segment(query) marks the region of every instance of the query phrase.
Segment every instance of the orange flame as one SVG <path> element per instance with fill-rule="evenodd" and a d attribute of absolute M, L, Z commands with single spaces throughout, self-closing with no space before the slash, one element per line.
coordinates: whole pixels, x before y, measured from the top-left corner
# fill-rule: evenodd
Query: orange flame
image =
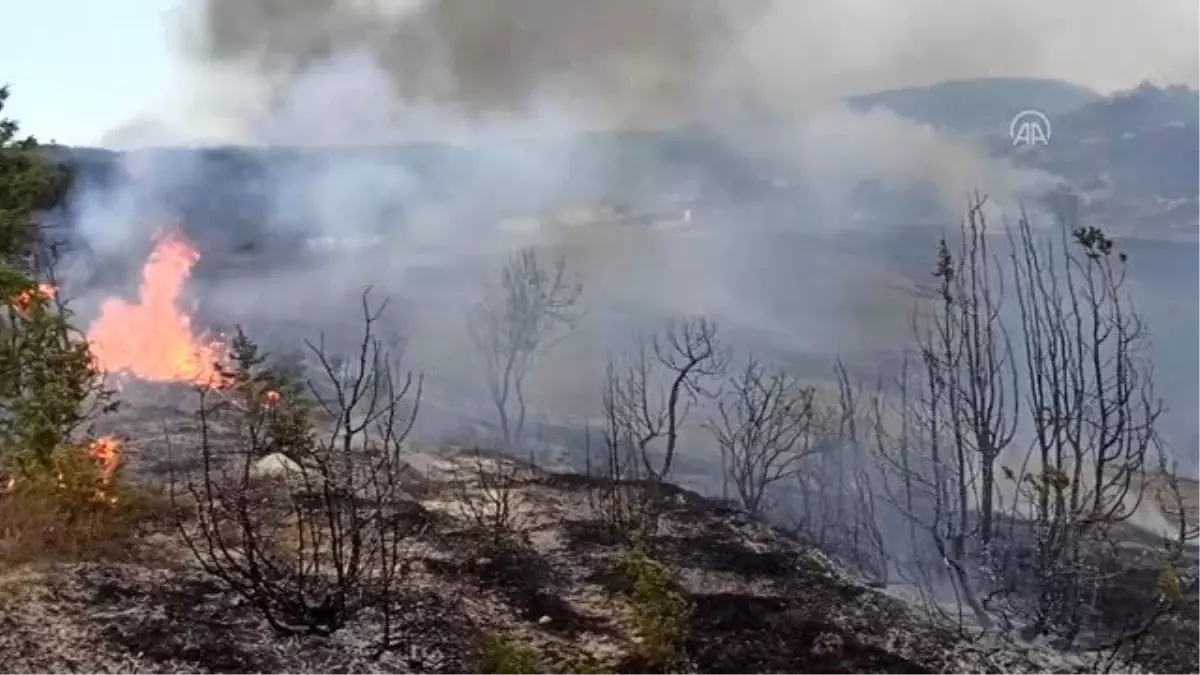
<path fill-rule="evenodd" d="M 221 341 L 193 334 L 190 316 L 178 310 L 176 303 L 199 255 L 189 242 L 177 233 L 170 233 L 160 238 L 143 269 L 138 303 L 131 303 L 119 298 L 108 298 L 101 304 L 99 315 L 88 330 L 87 338 L 99 366 L 104 371 L 130 374 L 143 380 L 159 382 L 182 382 L 210 386 L 220 385 L 222 377 L 216 365 L 228 352 Z"/>
<path fill-rule="evenodd" d="M 86 449 L 87 457 L 98 465 L 100 472 L 100 487 L 95 490 L 95 499 L 100 502 L 115 505 L 118 501 L 118 497 L 108 493 L 107 488 L 111 485 L 120 461 L 120 447 L 118 439 L 113 436 L 102 436 L 89 443 Z M 18 481 L 16 475 L 9 475 L 4 481 L 0 493 L 11 493 L 15 488 Z M 57 471 L 56 476 L 56 484 L 59 489 L 67 489 L 66 477 L 62 471 Z"/>
<path fill-rule="evenodd" d="M 278 390 L 267 390 L 264 394 L 265 403 L 267 407 L 272 407 L 280 401 L 282 396 Z"/>
<path fill-rule="evenodd" d="M 36 287 L 21 292 L 13 297 L 13 303 L 16 308 L 23 313 L 27 313 L 33 305 L 35 300 L 47 301 L 53 299 L 56 294 L 56 290 L 53 285 L 46 283 L 40 283 Z"/>
<path fill-rule="evenodd" d="M 89 443 L 88 456 L 100 465 L 101 473 L 101 484 L 106 485 L 110 484 L 120 461 L 119 446 L 118 440 L 112 436 L 103 436 Z"/>

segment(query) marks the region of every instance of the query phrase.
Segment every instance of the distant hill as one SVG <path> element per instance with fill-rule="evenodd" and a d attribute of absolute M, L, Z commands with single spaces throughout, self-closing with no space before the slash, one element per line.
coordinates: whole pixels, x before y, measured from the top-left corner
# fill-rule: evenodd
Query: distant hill
<path fill-rule="evenodd" d="M 868 109 L 879 106 L 885 107 L 904 117 L 933 126 L 940 130 L 973 135 L 1005 131 L 1013 117 L 1023 110 L 1039 110 L 1052 118 L 1104 98 L 1100 94 L 1085 87 L 1060 80 L 1027 78 L 982 78 L 942 82 L 928 87 L 914 87 L 876 92 L 847 98 L 847 103 L 855 109 Z"/>
<path fill-rule="evenodd" d="M 1197 241 L 1200 219 L 1200 92 L 1183 86 L 1158 87 L 1147 82 L 1134 89 L 1107 96 L 1065 81 L 1012 78 L 983 78 L 871 93 L 847 99 L 851 106 L 862 110 L 882 106 L 904 117 L 930 125 L 941 132 L 980 139 L 992 154 L 1012 160 L 1018 166 L 1040 169 L 1063 178 L 1080 201 L 1081 216 L 1118 234 L 1147 238 Z M 1007 135 L 1012 117 L 1024 110 L 1036 110 L 1046 115 L 1052 123 L 1052 138 L 1047 146 L 1015 146 Z"/>
<path fill-rule="evenodd" d="M 1200 92 L 1182 85 L 1159 87 L 1147 82 L 1132 90 L 1121 92 L 1100 99 L 1072 111 L 1063 118 L 1060 128 L 1066 133 L 1081 136 L 1087 134 L 1114 137 L 1126 132 L 1135 132 L 1167 126 L 1183 122 L 1195 123 L 1200 113 Z"/>
<path fill-rule="evenodd" d="M 1014 146 L 1007 137 L 997 134 L 992 141 L 993 152 L 1010 158 L 1019 165 L 1041 169 L 1066 178 L 1081 196 L 1085 216 L 1115 231 L 1145 237 L 1196 240 L 1200 221 L 1200 92 L 1181 86 L 1161 88 L 1145 83 L 1136 89 L 1100 99 L 1052 119 L 1053 134 L 1047 146 Z"/>
<path fill-rule="evenodd" d="M 149 177 L 154 185 L 154 200 L 137 211 L 144 214 L 158 211 L 182 216 L 191 237 L 235 250 L 254 245 L 265 228 L 304 235 L 314 214 L 303 209 L 304 194 L 297 195 L 297 208 L 280 210 L 275 186 L 335 185 L 335 203 L 370 201 L 370 213 L 347 212 L 344 217 L 389 228 L 426 204 L 462 205 L 464 193 L 477 221 L 577 205 L 604 204 L 635 215 L 720 205 L 786 201 L 799 209 L 804 201 L 803 190 L 779 189 L 776 169 L 700 127 L 651 132 L 596 133 L 552 141 L 513 139 L 470 147 L 431 143 L 336 149 L 256 148 L 170 148 L 121 153 L 91 148 L 51 148 L 56 157 L 77 166 L 80 192 L 102 196 L 118 186 Z M 1103 96 L 1082 86 L 1056 80 L 989 78 L 870 93 L 849 99 L 849 104 L 862 110 L 881 105 L 942 131 L 976 138 L 995 155 L 1063 177 L 1082 198 L 1085 215 L 1116 230 L 1151 238 L 1196 238 L 1200 163 L 1200 102 L 1194 89 L 1146 85 L 1115 96 Z M 865 184 L 860 206 L 873 205 L 893 219 L 936 216 L 937 203 L 929 194 L 903 193 Z M 1006 135 L 1012 116 L 1026 108 L 1042 111 L 1054 122 L 1050 146 L 1016 149 Z"/>

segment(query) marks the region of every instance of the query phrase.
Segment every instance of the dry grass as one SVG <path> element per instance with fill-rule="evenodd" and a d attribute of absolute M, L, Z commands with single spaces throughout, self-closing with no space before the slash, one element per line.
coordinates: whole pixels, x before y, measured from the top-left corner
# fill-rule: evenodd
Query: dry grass
<path fill-rule="evenodd" d="M 46 562 L 91 561 L 128 561 L 139 559 L 148 552 L 145 542 L 146 534 L 170 527 L 170 506 L 164 495 L 142 487 L 122 486 L 108 494 L 116 500 L 98 499 L 93 495 L 61 489 L 49 482 L 31 482 L 17 485 L 0 497 L 0 562 L 11 564 Z"/>

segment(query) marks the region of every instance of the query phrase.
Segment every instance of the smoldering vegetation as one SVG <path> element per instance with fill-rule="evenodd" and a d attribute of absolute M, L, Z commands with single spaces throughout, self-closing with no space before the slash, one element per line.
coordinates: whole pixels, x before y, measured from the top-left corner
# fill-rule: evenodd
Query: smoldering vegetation
<path fill-rule="evenodd" d="M 933 1 L 905 11 L 906 40 L 867 40 L 851 66 L 821 65 L 854 27 L 840 9 L 796 9 L 789 3 L 669 2 L 566 3 L 356 2 L 237 3 L 212 0 L 187 17 L 188 93 L 208 96 L 205 104 L 166 112 L 113 136 L 142 149 L 74 153 L 81 175 L 60 220 L 72 245 L 63 284 L 85 320 L 108 295 L 131 294 L 156 230 L 180 229 L 201 253 L 186 298 L 195 325 L 228 336 L 241 326 L 269 355 L 243 372 L 229 423 L 181 388 L 178 406 L 159 385 L 130 385 L 127 408 L 111 421 L 137 440 L 128 462 L 142 475 L 178 481 L 190 549 L 203 569 L 261 612 L 277 633 L 330 637 L 357 613 L 379 624 L 364 652 L 412 636 L 396 589 L 409 589 L 408 544 L 492 541 L 494 549 L 470 551 L 470 573 L 503 577 L 540 554 L 580 576 L 557 527 L 592 544 L 645 543 L 673 568 L 749 574 L 784 566 L 827 581 L 827 570 L 848 569 L 855 581 L 819 586 L 821 603 L 879 603 L 880 610 L 801 623 L 793 664 L 851 653 L 880 668 L 943 667 L 953 661 L 909 661 L 913 648 L 861 643 L 847 624 L 920 615 L 941 646 L 981 632 L 1005 641 L 1040 640 L 1073 657 L 1070 668 L 1104 670 L 1140 663 L 1188 627 L 1178 608 L 1195 600 L 1194 485 L 1186 480 L 1195 440 L 1171 431 L 1151 364 L 1175 358 L 1155 351 L 1155 316 L 1142 323 L 1126 295 L 1176 293 L 1137 287 L 1137 269 L 1169 254 L 1129 252 L 1049 197 L 1071 191 L 1068 179 L 988 154 L 987 140 L 949 134 L 885 110 L 844 106 L 837 97 L 866 87 L 955 76 L 942 66 L 1056 73 L 1041 30 L 998 5 L 975 14 Z M 785 578 L 758 633 L 734 596 L 710 593 L 720 574 L 654 595 L 661 660 L 714 651 L 670 625 L 703 626 L 741 646 L 804 614 L 793 604 L 807 577 Z M 676 515 L 707 531 L 761 517 L 780 529 L 818 562 L 751 553 L 709 536 L 680 542 Z M 437 488 L 453 496 L 416 495 L 399 458 L 417 448 L 476 448 Z M 308 381 L 309 418 L 284 429 L 259 400 L 267 366 Z M 530 534 L 517 497 L 544 488 L 586 516 Z M 255 510 L 264 489 L 248 468 L 277 453 L 294 463 L 302 484 L 279 487 L 279 511 Z M 1004 43 L 962 51 L 953 45 L 980 20 Z M 1175 74 L 1188 50 L 1160 40 L 1153 61 Z M 332 608 L 305 591 L 335 577 Z M 278 550 L 269 534 L 291 528 L 299 539 Z M 456 503 L 452 528 L 426 512 Z M 429 575 L 462 562 L 425 555 Z M 561 616 L 539 604 L 522 621 Z M 288 433 L 318 428 L 315 446 Z M 271 570 L 299 558 L 295 576 Z M 323 518 L 354 521 L 324 531 Z M 454 613 L 432 602 L 433 620 Z"/>
<path fill-rule="evenodd" d="M 1169 559 L 1176 602 L 1195 592 L 1191 485 L 1180 478 L 1155 427 L 1162 413 L 1147 347 L 1148 329 L 1128 302 L 1123 280 L 1129 259 L 1102 231 L 1060 223 L 1037 227 L 1026 217 L 1007 230 L 989 233 L 986 200 L 976 196 L 960 225 L 932 248 L 934 281 L 919 285 L 897 273 L 896 331 L 859 352 L 834 345 L 807 353 L 784 347 L 786 340 L 702 305 L 686 310 L 658 299 L 606 296 L 603 281 L 596 301 L 567 244 L 516 242 L 488 253 L 496 268 L 461 259 L 429 266 L 462 291 L 456 313 L 431 336 L 420 312 L 445 315 L 448 295 L 402 299 L 387 320 L 347 286 L 319 317 L 289 330 L 327 327 L 325 339 L 297 345 L 280 331 L 268 340 L 271 367 L 330 384 L 309 389 L 330 417 L 332 441 L 318 443 L 304 482 L 342 481 L 322 469 L 348 462 L 356 434 L 380 433 L 390 451 L 402 456 L 407 445 L 493 447 L 543 470 L 589 482 L 589 503 L 604 537 L 640 541 L 657 533 L 661 507 L 653 490 L 681 484 L 784 527 L 849 568 L 865 583 L 914 596 L 930 621 L 958 631 L 1045 638 L 1064 651 L 1082 650 L 1095 668 L 1134 663 L 1175 623 L 1152 575 Z M 226 504 L 260 502 L 251 471 L 218 469 L 220 456 L 250 467 L 284 447 L 301 462 L 310 451 L 271 435 L 272 412 L 261 412 L 267 435 L 201 415 L 199 427 L 161 431 L 202 455 L 170 470 L 221 476 L 216 494 L 206 477 L 187 484 L 199 518 L 194 551 L 236 546 L 221 528 L 241 527 L 244 541 L 261 541 L 273 523 L 230 519 Z M 484 504 L 464 500 L 478 527 L 497 534 L 519 527 L 520 507 L 508 501 L 517 479 L 476 465 Z M 205 563 L 231 587 L 255 588 L 273 612 L 306 614 L 308 606 L 269 574 L 226 565 L 228 550 Z M 657 231 L 655 221 L 585 223 L 623 237 L 662 236 L 664 256 L 688 250 L 693 214 Z M 389 522 L 394 494 L 354 498 L 370 523 Z M 339 255 L 368 268 L 362 283 L 386 269 L 363 250 L 317 251 L 316 261 Z M 198 292 L 231 292 L 245 277 L 214 274 L 197 284 Z M 455 350 L 458 368 L 431 364 L 421 339 Z M 297 517 L 314 520 L 344 507 L 327 497 Z M 247 371 L 244 410 L 255 411 L 257 370 Z M 414 392 L 420 408 L 392 400 L 391 387 Z M 392 356 L 419 375 L 413 391 L 411 375 L 390 371 Z M 380 415 L 403 431 L 368 432 Z M 380 475 L 343 478 L 379 490 Z M 378 541 L 408 540 L 410 531 L 388 529 Z M 239 322 L 265 330 L 275 318 L 259 316 Z M 354 412 L 355 400 L 382 405 L 382 411 Z M 399 563 L 385 547 L 367 555 Z M 839 250 L 817 237 L 821 257 Z M 391 467 L 383 480 L 390 486 L 403 471 Z M 613 330 L 588 334 L 590 320 Z M 322 634 L 342 627 L 320 623 Z"/>

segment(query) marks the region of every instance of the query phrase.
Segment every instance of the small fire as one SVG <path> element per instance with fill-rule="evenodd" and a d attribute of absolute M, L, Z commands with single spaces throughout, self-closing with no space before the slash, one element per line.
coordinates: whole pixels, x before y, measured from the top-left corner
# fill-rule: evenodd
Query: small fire
<path fill-rule="evenodd" d="M 210 386 L 219 385 L 222 377 L 216 365 L 228 354 L 224 343 L 193 332 L 190 317 L 178 308 L 177 302 L 199 254 L 188 241 L 175 231 L 160 238 L 143 269 L 138 302 L 132 303 L 119 298 L 108 298 L 101 304 L 99 315 L 87 332 L 87 338 L 100 369 L 110 372 L 129 374 L 143 380 L 158 382 L 181 382 Z"/>
<path fill-rule="evenodd" d="M 13 299 L 13 303 L 16 308 L 23 313 L 27 313 L 33 305 L 35 299 L 46 301 L 52 300 L 56 294 L 56 290 L 53 285 L 46 283 L 40 283 L 35 287 L 17 294 Z"/>
<path fill-rule="evenodd" d="M 100 502 L 105 502 L 109 504 L 116 504 L 118 500 L 116 496 L 109 494 L 107 488 L 111 485 L 120 462 L 120 447 L 118 439 L 113 436 L 102 436 L 89 443 L 86 449 L 87 457 L 99 467 L 99 481 L 100 485 L 95 492 L 95 499 Z M 11 493 L 17 485 L 17 476 L 10 475 L 5 479 L 2 492 Z M 57 487 L 64 490 L 68 488 L 66 477 L 62 471 L 55 473 Z"/>
<path fill-rule="evenodd" d="M 265 403 L 267 407 L 272 407 L 278 403 L 281 400 L 282 396 L 278 390 L 267 390 L 264 394 Z"/>
<path fill-rule="evenodd" d="M 101 485 L 110 485 L 120 460 L 118 440 L 112 436 L 103 436 L 89 443 L 88 456 L 99 464 L 101 472 Z"/>

